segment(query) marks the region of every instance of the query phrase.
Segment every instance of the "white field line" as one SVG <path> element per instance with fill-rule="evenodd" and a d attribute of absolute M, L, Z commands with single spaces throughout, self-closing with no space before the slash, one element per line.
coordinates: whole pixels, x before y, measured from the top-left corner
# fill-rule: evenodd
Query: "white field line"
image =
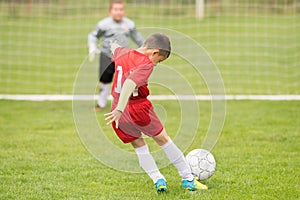
<path fill-rule="evenodd" d="M 269 100 L 273 101 L 292 100 L 300 100 L 300 95 L 244 95 L 239 95 L 150 95 L 149 98 L 151 100 L 205 100 L 203 101 L 212 100 Z M 53 94 L 49 95 L 29 94 L 0 94 L 0 99 L 9 100 L 14 100 L 37 101 L 60 101 L 81 100 L 96 100 L 99 95 L 67 95 Z M 109 97 L 110 101 L 112 98 L 110 95 Z"/>

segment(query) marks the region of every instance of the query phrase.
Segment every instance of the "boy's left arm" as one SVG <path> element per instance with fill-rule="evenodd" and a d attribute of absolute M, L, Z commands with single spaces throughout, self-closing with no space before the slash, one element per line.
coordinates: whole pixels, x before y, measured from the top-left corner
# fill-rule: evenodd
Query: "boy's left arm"
<path fill-rule="evenodd" d="M 107 120 L 111 120 L 106 124 L 108 125 L 115 121 L 116 123 L 116 128 L 118 128 L 118 121 L 120 118 L 125 109 L 128 102 L 128 100 L 134 90 L 136 86 L 136 83 L 130 79 L 126 79 L 122 87 L 122 89 L 119 98 L 117 107 L 111 112 L 104 115 L 108 117 L 104 119 Z"/>

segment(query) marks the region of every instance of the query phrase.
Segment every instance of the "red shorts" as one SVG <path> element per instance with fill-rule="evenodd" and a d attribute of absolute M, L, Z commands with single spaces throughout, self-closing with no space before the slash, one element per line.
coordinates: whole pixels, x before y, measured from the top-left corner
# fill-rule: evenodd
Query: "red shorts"
<path fill-rule="evenodd" d="M 118 136 L 124 143 L 128 143 L 140 138 L 142 133 L 148 136 L 152 137 L 160 134 L 163 129 L 163 126 L 153 109 L 151 102 L 147 99 L 141 99 L 139 100 L 133 100 L 129 101 L 119 121 L 119 126 L 117 129 L 115 126 L 115 122 L 112 123 L 113 128 Z"/>

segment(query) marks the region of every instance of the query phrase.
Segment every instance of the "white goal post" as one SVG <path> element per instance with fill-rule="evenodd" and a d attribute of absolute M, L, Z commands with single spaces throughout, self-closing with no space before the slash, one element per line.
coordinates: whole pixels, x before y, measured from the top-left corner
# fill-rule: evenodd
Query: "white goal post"
<path fill-rule="evenodd" d="M 205 4 L 204 0 L 196 0 L 196 18 L 201 19 L 203 19 L 204 18 Z"/>

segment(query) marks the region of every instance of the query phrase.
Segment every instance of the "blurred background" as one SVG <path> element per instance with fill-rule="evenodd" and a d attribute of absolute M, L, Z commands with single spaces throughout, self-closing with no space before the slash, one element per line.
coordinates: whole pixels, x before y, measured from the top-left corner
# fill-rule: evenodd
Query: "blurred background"
<path fill-rule="evenodd" d="M 204 1 L 194 0 L 127 0 L 126 5 L 126 15 L 135 21 L 137 29 L 152 27 L 168 28 L 189 36 L 203 46 L 217 66 L 222 76 L 227 94 L 300 94 L 300 0 L 208 0 Z M 72 94 L 75 76 L 81 64 L 87 55 L 87 34 L 93 30 L 99 20 L 108 15 L 109 0 L 89 0 L 85 1 L 73 0 L 0 0 L 0 94 Z M 190 80 L 197 94 L 208 94 L 204 81 L 193 79 L 193 73 L 186 69 L 187 62 L 174 54 L 166 63 L 182 72 Z M 96 66 L 94 80 L 97 81 L 98 68 Z"/>

